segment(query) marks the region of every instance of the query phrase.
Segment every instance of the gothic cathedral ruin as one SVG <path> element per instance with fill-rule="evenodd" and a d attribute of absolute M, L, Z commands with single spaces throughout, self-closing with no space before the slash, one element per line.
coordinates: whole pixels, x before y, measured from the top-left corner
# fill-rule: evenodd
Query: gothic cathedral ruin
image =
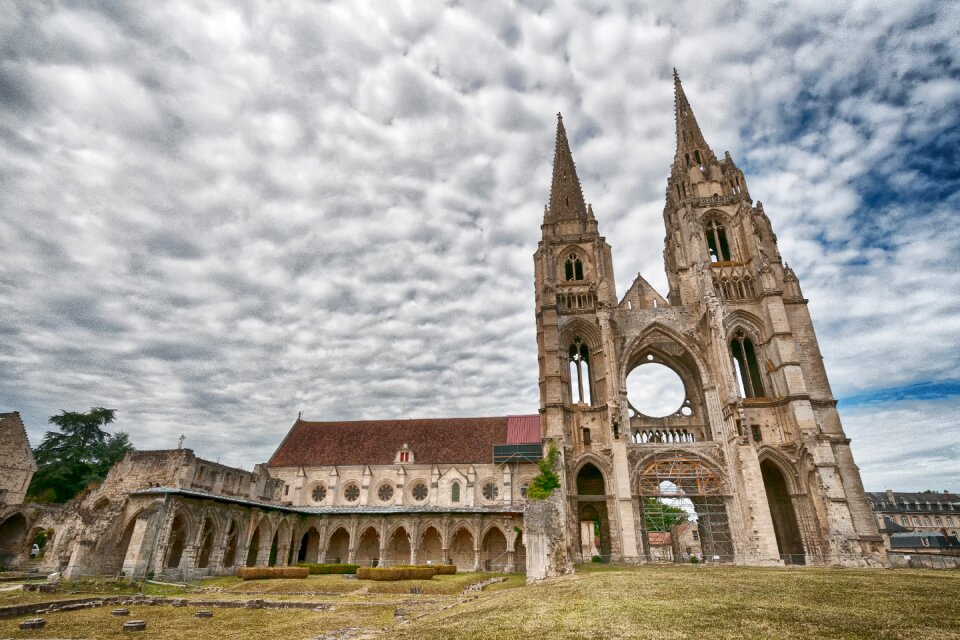
<path fill-rule="evenodd" d="M 642 562 L 652 559 L 653 534 L 662 535 L 663 526 L 651 526 L 663 501 L 683 500 L 696 515 L 696 537 L 705 559 L 750 564 L 875 564 L 883 561 L 883 546 L 832 395 L 810 316 L 795 273 L 781 259 L 771 224 L 760 202 L 753 204 L 744 175 L 728 153 L 719 160 L 704 139 L 679 80 L 674 71 L 677 146 L 666 191 L 664 261 L 670 291 L 664 299 L 639 274 L 621 301 L 617 301 L 611 247 L 600 233 L 592 207 L 585 202 L 562 120 L 558 119 L 550 201 L 543 216 L 542 239 L 534 256 L 541 423 L 544 441 L 558 444 L 563 458 L 568 548 L 575 559 L 598 540 L 597 555 L 615 562 Z M 653 418 L 635 409 L 627 392 L 627 378 L 635 369 L 655 363 L 671 368 L 682 380 L 685 398 L 671 415 Z"/>

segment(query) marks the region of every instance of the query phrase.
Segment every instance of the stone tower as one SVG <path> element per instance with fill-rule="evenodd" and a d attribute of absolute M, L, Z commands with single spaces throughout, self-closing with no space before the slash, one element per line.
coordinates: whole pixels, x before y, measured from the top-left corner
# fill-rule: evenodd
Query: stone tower
<path fill-rule="evenodd" d="M 670 290 L 665 299 L 638 275 L 622 299 L 617 301 L 611 250 L 583 196 L 562 119 L 558 118 L 552 185 L 535 260 L 536 312 L 543 439 L 560 447 L 565 471 L 563 497 L 570 543 L 568 553 L 576 562 L 596 553 L 615 562 L 645 562 L 655 557 L 651 534 L 670 530 L 661 505 L 667 501 L 696 514 L 698 553 L 708 560 L 746 564 L 865 564 L 882 560 L 882 544 L 836 409 L 811 320 L 795 274 L 782 262 L 773 230 L 760 202 L 752 202 L 743 174 L 728 153 L 719 160 L 705 141 L 675 72 L 676 152 L 666 188 L 664 261 Z M 660 417 L 645 415 L 633 406 L 626 390 L 630 373 L 650 363 L 670 367 L 682 381 L 685 398 L 672 414 Z M 686 555 L 674 545 L 675 561 Z"/>

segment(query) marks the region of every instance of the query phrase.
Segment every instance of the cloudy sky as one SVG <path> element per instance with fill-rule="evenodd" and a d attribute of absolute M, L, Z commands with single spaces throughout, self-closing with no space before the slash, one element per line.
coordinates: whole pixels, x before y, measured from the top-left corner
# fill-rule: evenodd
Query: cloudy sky
<path fill-rule="evenodd" d="M 139 449 L 173 447 L 181 433 L 199 455 L 248 467 L 266 459 L 299 413 L 316 420 L 533 413 L 538 404 L 532 261 L 549 186 L 556 113 L 562 110 L 585 192 L 613 249 L 621 294 L 639 271 L 665 294 L 661 249 L 663 196 L 674 144 L 671 67 L 677 66 L 704 133 L 718 155 L 729 149 L 773 222 L 784 258 L 795 268 L 811 307 L 835 394 L 868 490 L 960 489 L 960 156 L 960 4 L 943 2 L 826 3 L 714 2 L 673 3 L 433 2 L 251 3 L 227 2 L 0 2 L 0 411 L 19 410 L 37 444 L 52 413 L 110 406 Z"/>

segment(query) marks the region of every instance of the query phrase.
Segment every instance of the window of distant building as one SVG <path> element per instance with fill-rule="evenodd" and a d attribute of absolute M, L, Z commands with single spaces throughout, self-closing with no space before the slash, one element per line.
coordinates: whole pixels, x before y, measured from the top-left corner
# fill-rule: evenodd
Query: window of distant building
<path fill-rule="evenodd" d="M 460 502 L 461 487 L 459 482 L 454 481 L 451 486 L 451 502 Z"/>

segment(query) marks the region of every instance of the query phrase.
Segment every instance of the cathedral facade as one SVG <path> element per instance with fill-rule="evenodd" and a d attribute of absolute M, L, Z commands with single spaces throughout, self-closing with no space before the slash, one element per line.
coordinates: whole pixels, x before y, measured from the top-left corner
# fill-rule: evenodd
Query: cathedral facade
<path fill-rule="evenodd" d="M 644 562 L 651 558 L 650 539 L 665 502 L 676 501 L 695 516 L 703 559 L 751 564 L 870 564 L 883 562 L 883 545 L 837 412 L 809 312 L 796 275 L 781 258 L 773 229 L 761 203 L 752 201 L 744 175 L 728 153 L 719 159 L 706 143 L 675 72 L 676 151 L 666 189 L 664 259 L 669 289 L 665 298 L 638 275 L 622 299 L 617 300 L 612 254 L 590 205 L 586 205 L 561 117 L 558 121 L 551 192 L 542 223 L 542 237 L 534 257 L 541 421 L 545 443 L 555 443 L 563 453 L 564 503 L 570 553 L 576 560 L 587 538 L 598 532 L 600 556 L 615 562 Z M 685 398 L 671 415 L 647 416 L 635 407 L 626 389 L 631 372 L 652 364 L 666 365 L 682 379 Z"/>
<path fill-rule="evenodd" d="M 524 571 L 539 577 L 550 562 L 604 561 L 633 564 L 671 559 L 761 565 L 802 564 L 878 565 L 884 562 L 883 544 L 836 408 L 810 316 L 796 275 L 781 259 L 771 222 L 728 153 L 720 160 L 706 143 L 679 80 L 675 75 L 677 148 L 666 190 L 664 260 L 669 290 L 664 297 L 639 275 L 618 301 L 611 248 L 581 190 L 562 119 L 558 120 L 551 191 L 534 260 L 535 298 L 540 399 L 539 415 L 355 422 L 296 422 L 269 462 L 249 472 L 197 458 L 188 450 L 132 452 L 112 469 L 105 482 L 62 506 L 22 505 L 23 492 L 34 469 L 19 416 L 0 414 L 1 421 L 23 437 L 21 462 L 0 471 L 0 560 L 15 566 L 29 560 L 33 541 L 43 532 L 41 566 L 73 577 L 86 574 L 191 576 L 234 573 L 238 567 L 338 561 L 368 565 L 451 563 L 463 570 Z M 683 382 L 683 398 L 669 415 L 650 416 L 627 389 L 632 372 L 651 364 L 670 368 Z M 547 501 L 526 498 L 543 453 L 556 449 L 560 486 Z"/>

